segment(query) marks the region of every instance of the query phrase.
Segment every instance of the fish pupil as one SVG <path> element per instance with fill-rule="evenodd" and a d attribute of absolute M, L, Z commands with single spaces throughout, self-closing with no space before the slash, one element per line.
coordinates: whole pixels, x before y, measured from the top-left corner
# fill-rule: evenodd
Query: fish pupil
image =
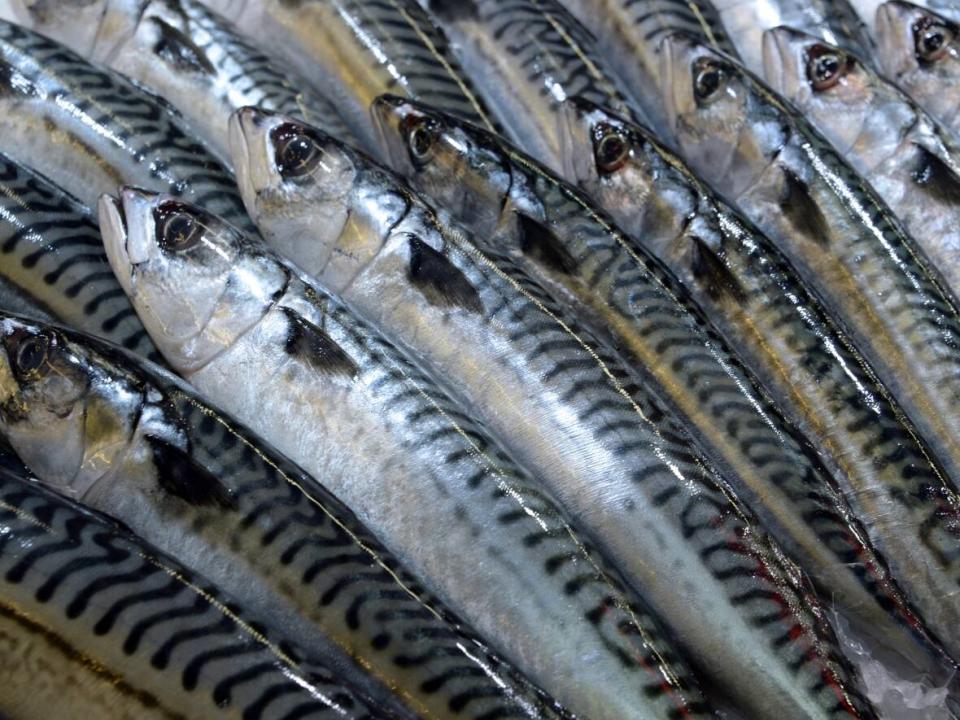
<path fill-rule="evenodd" d="M 924 62 L 933 62 L 939 59 L 952 39 L 953 33 L 950 28 L 929 18 L 924 18 L 915 24 L 914 33 L 917 52 L 917 57 Z"/>
<path fill-rule="evenodd" d="M 706 100 L 713 96 L 721 86 L 724 80 L 724 70 L 711 61 L 701 62 L 694 81 L 694 94 L 698 100 Z"/>
<path fill-rule="evenodd" d="M 427 157 L 432 147 L 434 138 L 430 128 L 424 122 L 416 125 L 411 129 L 409 137 L 409 142 L 412 154 L 418 159 L 423 159 Z"/>
<path fill-rule="evenodd" d="M 31 337 L 22 342 L 17 352 L 16 359 L 18 370 L 23 374 L 27 374 L 32 373 L 39 369 L 46 360 L 49 344 L 49 340 L 41 335 Z"/>
<path fill-rule="evenodd" d="M 627 143 L 625 139 L 619 132 L 614 131 L 610 131 L 603 136 L 598 145 L 596 153 L 597 164 L 600 170 L 606 173 L 612 172 L 619 168 L 626 157 L 628 149 Z"/>
<path fill-rule="evenodd" d="M 305 167 L 311 156 L 313 151 L 313 144 L 306 138 L 301 135 L 292 139 L 284 146 L 282 162 L 283 168 L 288 172 L 293 172 L 302 171 Z"/>

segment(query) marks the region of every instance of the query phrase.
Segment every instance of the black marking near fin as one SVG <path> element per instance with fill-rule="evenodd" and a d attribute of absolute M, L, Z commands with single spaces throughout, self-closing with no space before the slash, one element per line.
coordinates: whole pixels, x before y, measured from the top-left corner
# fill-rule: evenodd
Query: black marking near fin
<path fill-rule="evenodd" d="M 821 210 L 810 193 L 808 185 L 791 170 L 785 166 L 782 170 L 784 181 L 784 191 L 780 201 L 780 206 L 788 220 L 795 229 L 819 245 L 824 246 L 828 245 L 830 233 L 829 226 Z"/>
<path fill-rule="evenodd" d="M 356 376 L 358 367 L 342 348 L 320 328 L 290 308 L 281 308 L 291 324 L 285 347 L 287 353 L 304 361 L 320 372 L 333 375 Z"/>
<path fill-rule="evenodd" d="M 917 147 L 920 152 L 920 159 L 913 173 L 914 181 L 927 193 L 946 203 L 960 203 L 960 179 L 954 170 L 936 154 L 919 145 Z"/>
<path fill-rule="evenodd" d="M 476 19 L 478 16 L 478 9 L 474 0 L 428 0 L 428 10 L 439 19 L 449 21 Z"/>
<path fill-rule="evenodd" d="M 480 313 L 483 308 L 478 292 L 460 270 L 456 267 L 442 254 L 415 236 L 410 236 L 409 241 L 410 258 L 408 271 L 410 280 L 431 304 L 443 307 L 461 307 L 471 312 Z"/>
<path fill-rule="evenodd" d="M 539 221 L 522 213 L 518 213 L 518 220 L 520 232 L 520 247 L 523 254 L 551 270 L 572 276 L 576 268 L 576 263 L 562 243 L 548 227 Z"/>
<path fill-rule="evenodd" d="M 236 500 L 230 490 L 211 473 L 197 463 L 186 452 L 164 440 L 153 436 L 144 436 L 152 450 L 159 485 L 165 492 L 177 497 L 193 506 L 214 507 L 232 510 L 237 508 Z"/>
<path fill-rule="evenodd" d="M 165 61 L 179 70 L 203 74 L 212 75 L 216 74 L 216 69 L 203 51 L 183 32 L 157 17 L 151 17 L 150 21 L 156 26 L 160 34 L 160 38 L 153 48 L 155 53 Z"/>
<path fill-rule="evenodd" d="M 692 273 L 696 279 L 703 287 L 708 296 L 715 300 L 725 297 L 741 302 L 746 301 L 746 293 L 740 283 L 723 261 L 705 241 L 696 236 L 690 236 L 691 250 L 690 264 Z"/>

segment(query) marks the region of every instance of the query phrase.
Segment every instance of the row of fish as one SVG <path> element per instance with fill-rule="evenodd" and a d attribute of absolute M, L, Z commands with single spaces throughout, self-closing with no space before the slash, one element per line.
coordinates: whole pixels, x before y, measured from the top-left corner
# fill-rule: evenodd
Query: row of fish
<path fill-rule="evenodd" d="M 257 0 L 117 0 L 0 3 L 0 550 L 1 716 L 76 717 L 697 718 L 948 718 L 955 709 L 960 648 L 960 270 L 953 259 L 960 242 L 956 8 L 941 0 L 923 8 L 905 3 L 484 0 Z"/>

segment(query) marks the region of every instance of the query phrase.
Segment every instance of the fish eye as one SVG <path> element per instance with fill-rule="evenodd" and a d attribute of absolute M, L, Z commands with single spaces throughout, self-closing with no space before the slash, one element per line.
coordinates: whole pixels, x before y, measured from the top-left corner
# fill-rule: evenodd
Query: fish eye
<path fill-rule="evenodd" d="M 436 123 L 427 118 L 417 118 L 406 124 L 406 133 L 409 152 L 416 165 L 422 166 L 430 159 L 437 137 L 437 128 Z"/>
<path fill-rule="evenodd" d="M 21 379 L 29 379 L 37 376 L 45 366 L 56 343 L 55 336 L 51 333 L 42 331 L 35 333 L 25 333 L 13 337 L 13 350 L 14 370 Z"/>
<path fill-rule="evenodd" d="M 807 51 L 807 60 L 806 71 L 808 79 L 814 90 L 823 91 L 835 86 L 846 73 L 852 64 L 852 59 L 841 52 L 827 46 L 816 44 Z"/>
<path fill-rule="evenodd" d="M 628 140 L 620 130 L 608 125 L 602 125 L 597 128 L 595 135 L 594 152 L 596 165 L 601 173 L 610 174 L 621 168 L 628 159 L 630 148 Z"/>
<path fill-rule="evenodd" d="M 699 104 L 705 104 L 715 99 L 719 91 L 726 83 L 728 76 L 726 69 L 719 62 L 706 58 L 701 58 L 694 63 L 693 89 L 695 97 Z"/>
<path fill-rule="evenodd" d="M 278 127 L 273 134 L 273 140 L 275 148 L 275 162 L 281 176 L 286 179 L 300 177 L 309 174 L 317 164 L 321 156 L 320 149 L 314 139 L 300 128 L 291 124 Z"/>
<path fill-rule="evenodd" d="M 167 202 L 159 206 L 155 212 L 157 242 L 162 249 L 172 252 L 178 252 L 187 250 L 195 246 L 202 236 L 203 227 L 197 220 L 194 212 L 180 203 L 174 202 Z"/>
<path fill-rule="evenodd" d="M 916 57 L 923 63 L 932 63 L 937 61 L 945 55 L 949 46 L 954 40 L 956 33 L 956 28 L 928 16 L 925 16 L 914 24 L 913 31 Z"/>

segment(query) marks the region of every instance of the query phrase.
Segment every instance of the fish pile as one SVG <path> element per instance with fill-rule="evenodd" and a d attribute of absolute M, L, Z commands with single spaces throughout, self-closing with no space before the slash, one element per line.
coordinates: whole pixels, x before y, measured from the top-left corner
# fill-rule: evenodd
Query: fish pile
<path fill-rule="evenodd" d="M 947 720 L 960 714 L 960 2 L 954 0 L 353 0 L 0 0 L 0 718 L 7 720 L 299 720 Z"/>

